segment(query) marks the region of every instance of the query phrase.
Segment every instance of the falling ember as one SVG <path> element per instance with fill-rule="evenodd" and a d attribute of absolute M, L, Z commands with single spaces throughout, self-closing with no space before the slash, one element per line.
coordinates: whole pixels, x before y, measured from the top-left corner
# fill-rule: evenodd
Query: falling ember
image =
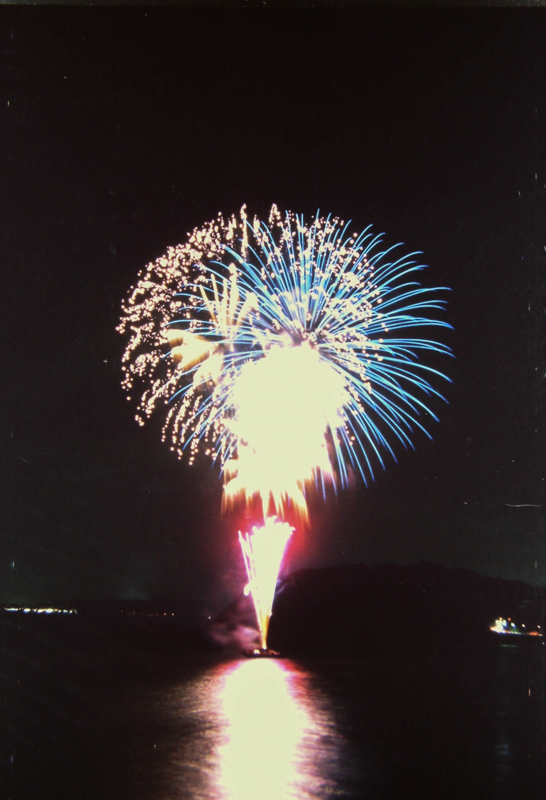
<path fill-rule="evenodd" d="M 260 647 L 265 650 L 267 646 L 267 636 L 278 574 L 284 553 L 286 545 L 294 529 L 287 523 L 278 521 L 274 516 L 265 520 L 264 526 L 259 528 L 253 527 L 251 534 L 238 532 L 249 583 L 245 589 L 245 594 L 251 594 L 255 608 L 260 634 Z"/>
<path fill-rule="evenodd" d="M 316 217 L 306 226 L 303 217 L 271 207 L 268 223 L 247 218 L 246 209 L 228 219 L 221 216 L 191 233 L 186 241 L 146 267 L 125 301 L 118 330 L 129 338 L 122 362 L 124 389 L 140 397 L 136 419 L 142 425 L 160 403 L 167 405 L 163 437 L 180 458 L 186 453 L 192 465 L 199 453 L 210 457 L 224 476 L 224 507 L 239 501 L 260 501 L 265 525 L 240 538 L 264 648 L 278 570 L 291 529 L 283 520 L 290 506 L 301 523 L 307 520 L 306 492 L 310 487 L 347 486 L 350 470 L 359 472 L 366 483 L 378 465 L 384 468 L 383 452 L 394 456 L 391 440 L 410 447 L 415 428 L 429 435 L 419 417 L 436 419 L 427 399 L 441 396 L 432 383 L 446 376 L 425 362 L 430 354 L 450 354 L 448 347 L 425 335 L 432 328 L 451 327 L 435 315 L 446 303 L 435 295 L 438 289 L 422 288 L 415 276 L 423 268 L 412 253 L 391 259 L 397 247 L 382 249 L 381 238 L 366 228 L 362 233 L 350 233 L 349 225 L 334 217 Z"/>

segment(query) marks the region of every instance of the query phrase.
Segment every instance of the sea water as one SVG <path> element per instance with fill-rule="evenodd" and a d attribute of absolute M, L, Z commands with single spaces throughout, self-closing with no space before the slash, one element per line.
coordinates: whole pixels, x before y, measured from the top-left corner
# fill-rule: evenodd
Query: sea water
<path fill-rule="evenodd" d="M 86 800 L 157 800 L 200 799 L 277 800 L 284 798 L 499 798 L 544 798 L 546 782 L 545 648 L 542 641 L 500 636 L 478 650 L 460 645 L 398 652 L 395 647 L 361 656 L 318 654 L 304 658 L 244 659 L 237 654 L 152 652 L 145 654 L 117 639 L 71 640 L 70 630 L 51 635 L 44 627 L 25 637 L 12 631 L 4 638 L 3 661 L 2 770 L 1 797 L 16 800 Z"/>

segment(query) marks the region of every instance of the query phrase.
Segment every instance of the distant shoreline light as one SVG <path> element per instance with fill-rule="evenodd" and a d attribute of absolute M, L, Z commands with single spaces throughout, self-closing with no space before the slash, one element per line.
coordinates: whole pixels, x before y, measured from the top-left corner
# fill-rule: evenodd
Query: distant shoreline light
<path fill-rule="evenodd" d="M 3 607 L 3 611 L 10 612 L 32 613 L 39 614 L 76 614 L 78 613 L 77 609 L 72 608 L 68 609 L 54 608 L 48 607 L 44 608 L 30 607 Z"/>

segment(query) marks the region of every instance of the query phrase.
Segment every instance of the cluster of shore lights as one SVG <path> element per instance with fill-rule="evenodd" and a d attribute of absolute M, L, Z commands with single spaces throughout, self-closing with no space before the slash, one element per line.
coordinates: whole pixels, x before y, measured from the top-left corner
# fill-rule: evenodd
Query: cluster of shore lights
<path fill-rule="evenodd" d="M 43 608 L 29 607 L 4 607 L 4 610 L 8 612 L 16 612 L 40 614 L 78 614 L 77 610 L 73 608 L 66 609 L 47 607 Z"/>
<path fill-rule="evenodd" d="M 506 619 L 501 617 L 496 619 L 494 625 L 490 626 L 490 630 L 496 633 L 503 634 L 519 635 L 540 636 L 542 637 L 541 626 L 537 625 L 537 630 L 527 630 L 524 624 L 521 625 L 522 631 L 510 618 Z"/>

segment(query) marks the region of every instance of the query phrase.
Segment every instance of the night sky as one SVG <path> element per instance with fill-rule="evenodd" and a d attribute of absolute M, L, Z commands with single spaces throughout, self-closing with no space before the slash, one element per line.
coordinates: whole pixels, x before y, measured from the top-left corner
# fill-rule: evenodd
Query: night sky
<path fill-rule="evenodd" d="M 446 318 L 455 328 L 442 336 L 456 356 L 438 364 L 454 382 L 437 385 L 449 402 L 433 405 L 441 422 L 425 421 L 434 441 L 416 433 L 414 451 L 401 448 L 369 489 L 360 483 L 327 503 L 311 498 L 311 530 L 295 538 L 287 570 L 347 562 L 433 562 L 546 586 L 546 484 L 544 411 L 546 274 L 546 14 L 539 10 L 452 11 L 285 11 L 2 7 L 1 15 L 2 92 L 1 217 L 2 323 L 0 603 L 76 602 L 92 598 L 180 598 L 191 613 L 204 615 L 219 609 L 243 584 L 236 517 L 220 516 L 221 482 L 207 462 L 189 468 L 160 443 L 161 418 L 141 430 L 120 386 L 124 342 L 116 332 L 121 302 L 142 267 L 222 210 L 228 216 L 247 203 L 250 214 L 267 215 L 271 203 L 310 216 L 319 209 L 353 221 L 355 231 L 371 223 L 389 243 L 424 252 L 423 284 L 451 287 Z"/>

